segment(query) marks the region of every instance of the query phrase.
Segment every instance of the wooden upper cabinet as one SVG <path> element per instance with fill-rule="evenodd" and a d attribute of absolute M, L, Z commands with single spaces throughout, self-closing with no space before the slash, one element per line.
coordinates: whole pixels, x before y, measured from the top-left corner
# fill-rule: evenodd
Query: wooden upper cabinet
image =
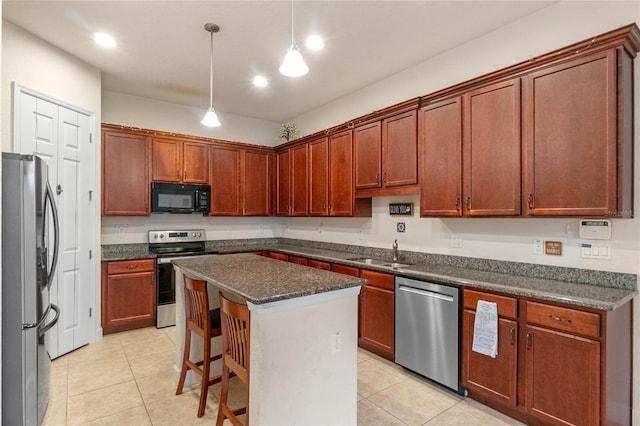
<path fill-rule="evenodd" d="M 483 87 L 464 94 L 463 175 L 463 195 L 464 214 L 468 216 L 518 216 L 521 210 L 521 146 L 520 97 L 520 78 Z"/>
<path fill-rule="evenodd" d="M 208 161 L 207 144 L 169 139 L 153 138 L 152 145 L 152 180 L 156 181 L 190 183 L 208 183 Z"/>
<path fill-rule="evenodd" d="M 618 105 L 617 94 L 625 95 L 618 89 L 616 51 L 612 49 L 579 59 L 570 61 L 529 74 L 524 79 L 523 85 L 524 135 L 524 186 L 525 210 L 528 215 L 579 216 L 608 216 L 619 217 L 622 206 L 618 204 L 618 179 L 623 177 L 617 171 L 618 157 L 623 158 L 622 143 L 618 145 Z M 631 216 L 630 209 L 625 216 Z"/>
<path fill-rule="evenodd" d="M 149 204 L 150 200 L 150 183 L 149 176 L 150 154 L 150 139 L 147 137 L 125 132 L 104 131 L 102 135 L 102 214 L 106 216 L 146 216 L 150 214 Z"/>
<path fill-rule="evenodd" d="M 382 182 L 381 178 L 382 172 L 382 157 L 381 150 L 382 144 L 381 121 L 377 121 L 353 129 L 355 189 L 365 189 L 380 188 Z"/>
<path fill-rule="evenodd" d="M 417 111 L 411 110 L 371 123 L 360 126 L 353 130 L 354 156 L 354 184 L 356 190 L 387 188 L 418 184 Z"/>
<path fill-rule="evenodd" d="M 352 154 L 352 130 L 346 130 L 330 136 L 328 140 L 329 148 L 329 216 L 352 216 L 353 212 L 354 196 L 354 191 L 352 179 L 353 175 Z"/>
<path fill-rule="evenodd" d="M 209 159 L 208 144 L 193 142 L 185 142 L 183 144 L 183 176 L 182 181 L 186 183 L 200 183 L 207 184 L 209 175 Z"/>
<path fill-rule="evenodd" d="M 290 216 L 307 216 L 309 211 L 308 204 L 308 145 L 306 144 L 291 149 L 291 190 L 290 188 L 291 207 Z"/>
<path fill-rule="evenodd" d="M 243 150 L 242 173 L 243 177 L 242 181 L 243 189 L 243 215 L 248 216 L 267 216 L 271 215 L 271 170 L 272 154 L 267 151 L 248 150 Z"/>
<path fill-rule="evenodd" d="M 291 206 L 291 183 L 290 150 L 283 151 L 276 154 L 276 215 L 281 216 L 287 216 L 290 214 Z"/>
<path fill-rule="evenodd" d="M 382 159 L 383 163 L 382 176 L 382 182 L 384 187 L 391 187 L 418 184 L 418 176 L 417 137 L 417 111 L 414 110 L 382 120 Z"/>
<path fill-rule="evenodd" d="M 304 216 L 308 215 L 308 182 L 307 145 L 306 144 L 285 150 L 276 154 L 276 214 L 280 216 Z"/>
<path fill-rule="evenodd" d="M 240 167 L 241 169 L 241 150 L 233 147 L 219 146 L 210 146 L 210 161 L 211 165 L 210 182 L 211 188 L 210 215 L 231 216 L 235 216 L 242 215 L 241 206 L 242 189 Z"/>
<path fill-rule="evenodd" d="M 430 104 L 420 109 L 418 124 L 421 192 L 420 200 L 421 204 L 420 211 L 421 216 L 458 217 L 462 215 L 461 195 L 462 191 L 462 97 L 451 99 Z"/>
<path fill-rule="evenodd" d="M 309 158 L 308 162 L 309 186 L 309 214 L 312 216 L 328 216 L 329 188 L 328 182 L 329 162 L 328 138 L 324 137 L 308 143 L 308 152 Z"/>

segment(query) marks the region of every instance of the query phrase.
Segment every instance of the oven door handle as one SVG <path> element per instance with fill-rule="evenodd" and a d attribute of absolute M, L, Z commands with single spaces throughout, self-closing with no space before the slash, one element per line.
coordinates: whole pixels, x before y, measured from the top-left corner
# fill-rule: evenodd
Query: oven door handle
<path fill-rule="evenodd" d="M 167 264 L 174 260 L 185 259 L 191 258 L 194 257 L 203 256 L 216 255 L 216 253 L 205 253 L 201 254 L 188 256 L 168 257 L 158 257 L 157 260 L 157 264 Z"/>

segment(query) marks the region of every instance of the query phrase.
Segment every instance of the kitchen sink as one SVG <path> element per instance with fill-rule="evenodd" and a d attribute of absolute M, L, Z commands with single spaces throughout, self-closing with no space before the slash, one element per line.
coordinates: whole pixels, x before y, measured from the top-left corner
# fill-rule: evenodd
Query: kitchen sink
<path fill-rule="evenodd" d="M 407 264 L 395 262 L 391 262 L 393 263 L 386 263 L 379 266 L 388 267 L 390 267 L 394 269 L 403 268 L 409 266 L 411 266 L 411 264 Z"/>
<path fill-rule="evenodd" d="M 386 260 L 382 260 L 370 258 L 350 258 L 349 261 L 360 262 L 366 264 L 385 267 L 389 267 L 395 269 L 411 266 L 411 264 L 400 263 L 396 262 L 390 262 Z"/>
<path fill-rule="evenodd" d="M 361 262 L 362 263 L 380 266 L 390 263 L 389 262 L 385 260 L 381 260 L 370 258 L 350 258 L 349 261 Z"/>

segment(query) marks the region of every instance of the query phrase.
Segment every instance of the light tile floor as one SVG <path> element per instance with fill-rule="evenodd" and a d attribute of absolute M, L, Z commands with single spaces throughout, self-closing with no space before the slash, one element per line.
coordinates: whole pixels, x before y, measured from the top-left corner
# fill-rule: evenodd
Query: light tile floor
<path fill-rule="evenodd" d="M 175 327 L 157 329 L 153 327 L 105 336 L 100 342 L 86 346 L 53 361 L 49 405 L 43 425 L 75 425 L 79 424 L 112 425 L 191 425 L 216 422 L 219 385 L 210 388 L 205 416 L 201 418 L 196 417 L 199 392 L 198 386 L 186 388 L 182 395 L 175 396 L 176 380 L 173 368 L 175 353 Z M 441 388 L 399 366 L 366 351 L 358 350 L 358 426 L 395 425 L 522 425 L 516 421 L 482 405 Z M 242 382 L 236 381 L 231 384 L 230 402 L 239 406 L 243 404 Z"/>

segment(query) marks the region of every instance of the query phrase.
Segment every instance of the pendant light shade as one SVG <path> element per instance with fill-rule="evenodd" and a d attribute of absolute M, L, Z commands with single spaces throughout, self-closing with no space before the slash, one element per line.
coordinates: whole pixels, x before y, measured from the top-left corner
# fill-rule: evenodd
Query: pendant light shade
<path fill-rule="evenodd" d="M 308 66 L 305 64 L 301 54 L 295 42 L 294 35 L 294 0 L 292 0 L 291 15 L 291 45 L 287 51 L 283 62 L 279 69 L 280 73 L 286 76 L 293 77 L 298 77 L 306 74 L 309 70 Z"/>
<path fill-rule="evenodd" d="M 282 64 L 279 68 L 280 73 L 286 76 L 292 77 L 296 77 L 301 76 L 307 74 L 309 67 L 305 64 L 301 54 L 296 45 L 292 44 L 289 48 L 285 56 L 284 60 Z"/>
<path fill-rule="evenodd" d="M 204 125 L 210 127 L 217 127 L 221 125 L 221 124 L 213 107 L 210 107 L 201 122 Z"/>
<path fill-rule="evenodd" d="M 206 31 L 210 33 L 211 38 L 210 75 L 210 106 L 201 122 L 204 125 L 210 127 L 217 127 L 221 125 L 221 124 L 213 107 L 213 34 L 219 31 L 220 29 L 218 25 L 210 23 L 206 23 L 204 27 Z"/>

